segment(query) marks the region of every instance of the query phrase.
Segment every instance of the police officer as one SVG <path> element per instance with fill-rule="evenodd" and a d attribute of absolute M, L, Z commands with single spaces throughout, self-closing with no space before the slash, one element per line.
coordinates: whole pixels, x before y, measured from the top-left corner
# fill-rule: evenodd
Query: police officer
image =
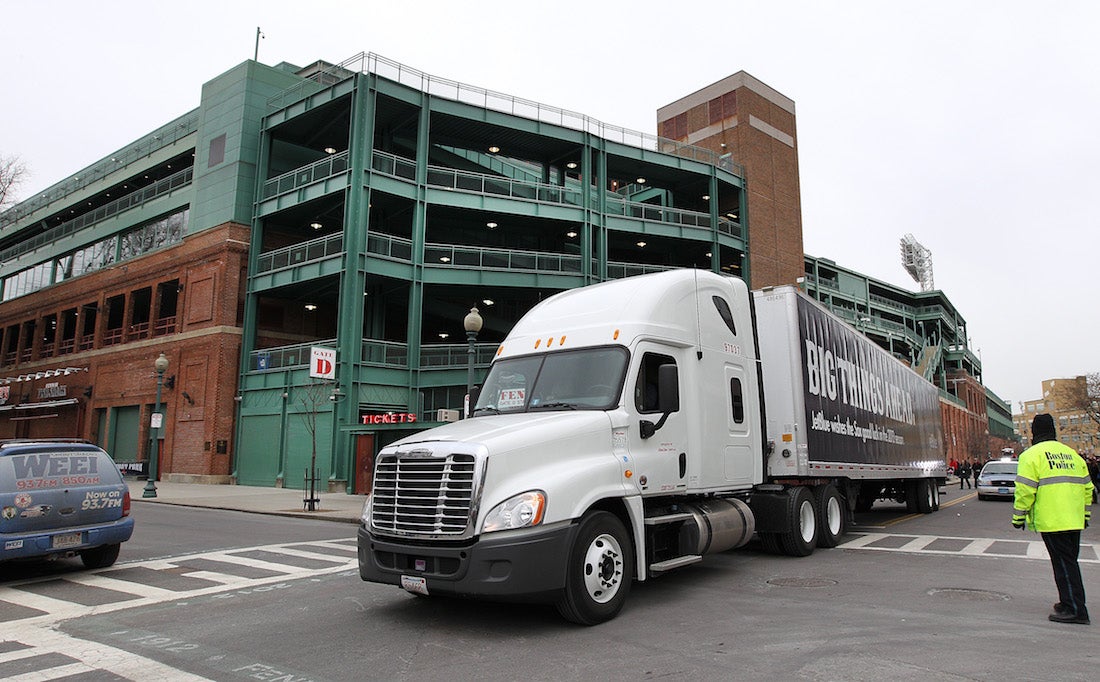
<path fill-rule="evenodd" d="M 1059 599 L 1048 619 L 1055 622 L 1090 624 L 1078 560 L 1081 531 L 1088 525 L 1093 487 L 1085 462 L 1073 449 L 1057 441 L 1053 418 L 1048 414 L 1037 414 L 1032 423 L 1033 445 L 1020 455 L 1016 480 L 1012 525 L 1022 530 L 1027 525 L 1041 534 L 1051 559 Z"/>

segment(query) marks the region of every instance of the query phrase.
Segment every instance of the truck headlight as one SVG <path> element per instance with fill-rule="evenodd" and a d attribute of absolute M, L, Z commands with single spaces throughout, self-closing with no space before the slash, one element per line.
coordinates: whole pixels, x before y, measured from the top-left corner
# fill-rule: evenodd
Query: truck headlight
<path fill-rule="evenodd" d="M 540 524 L 543 518 L 545 508 L 546 496 L 544 492 L 535 490 L 522 493 L 514 496 L 494 507 L 487 515 L 483 524 L 482 531 L 489 532 L 514 529 L 533 526 Z"/>

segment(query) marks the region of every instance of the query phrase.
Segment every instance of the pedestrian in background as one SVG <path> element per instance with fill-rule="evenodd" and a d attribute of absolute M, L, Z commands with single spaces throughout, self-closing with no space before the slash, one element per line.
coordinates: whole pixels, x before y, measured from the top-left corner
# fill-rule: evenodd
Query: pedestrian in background
<path fill-rule="evenodd" d="M 1089 505 L 1094 487 L 1085 461 L 1071 448 L 1057 441 L 1053 417 L 1048 414 L 1037 414 L 1032 423 L 1033 445 L 1020 455 L 1015 486 L 1012 526 L 1023 530 L 1028 526 L 1041 533 L 1050 557 L 1059 598 L 1048 618 L 1053 622 L 1090 624 L 1082 578 L 1078 561 L 1081 531 L 1088 526 L 1090 515 Z"/>
<path fill-rule="evenodd" d="M 979 477 L 981 472 L 982 466 L 979 461 L 976 457 L 972 462 L 972 467 L 973 487 L 976 489 L 978 485 Z"/>
<path fill-rule="evenodd" d="M 964 484 L 967 486 L 971 486 L 970 476 L 971 478 L 971 466 L 969 461 L 964 459 L 959 463 L 957 471 L 960 481 L 960 490 L 963 490 Z"/>

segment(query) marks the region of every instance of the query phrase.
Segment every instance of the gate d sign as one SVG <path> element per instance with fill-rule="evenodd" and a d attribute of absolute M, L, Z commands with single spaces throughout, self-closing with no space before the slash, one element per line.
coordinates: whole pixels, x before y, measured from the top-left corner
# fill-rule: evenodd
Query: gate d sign
<path fill-rule="evenodd" d="M 335 379 L 336 350 L 322 347 L 311 347 L 310 378 Z"/>

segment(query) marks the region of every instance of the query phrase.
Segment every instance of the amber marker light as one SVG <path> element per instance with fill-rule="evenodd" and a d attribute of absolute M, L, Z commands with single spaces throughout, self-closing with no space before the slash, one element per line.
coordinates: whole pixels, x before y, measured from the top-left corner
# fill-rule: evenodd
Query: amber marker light
<path fill-rule="evenodd" d="M 559 346 L 564 345 L 565 339 L 566 341 L 566 337 L 564 334 L 559 340 Z"/>
<path fill-rule="evenodd" d="M 497 350 L 496 355 L 499 356 L 502 354 L 503 350 L 503 345 L 499 345 Z"/>
<path fill-rule="evenodd" d="M 537 339 L 535 344 L 534 348 L 537 349 L 540 347 L 541 343 L 541 339 Z"/>
<path fill-rule="evenodd" d="M 616 329 L 613 334 L 613 340 L 617 340 L 619 336 L 620 332 L 618 329 Z"/>
<path fill-rule="evenodd" d="M 624 472 L 624 474 L 625 478 L 629 479 L 633 477 L 633 472 L 629 469 Z"/>

